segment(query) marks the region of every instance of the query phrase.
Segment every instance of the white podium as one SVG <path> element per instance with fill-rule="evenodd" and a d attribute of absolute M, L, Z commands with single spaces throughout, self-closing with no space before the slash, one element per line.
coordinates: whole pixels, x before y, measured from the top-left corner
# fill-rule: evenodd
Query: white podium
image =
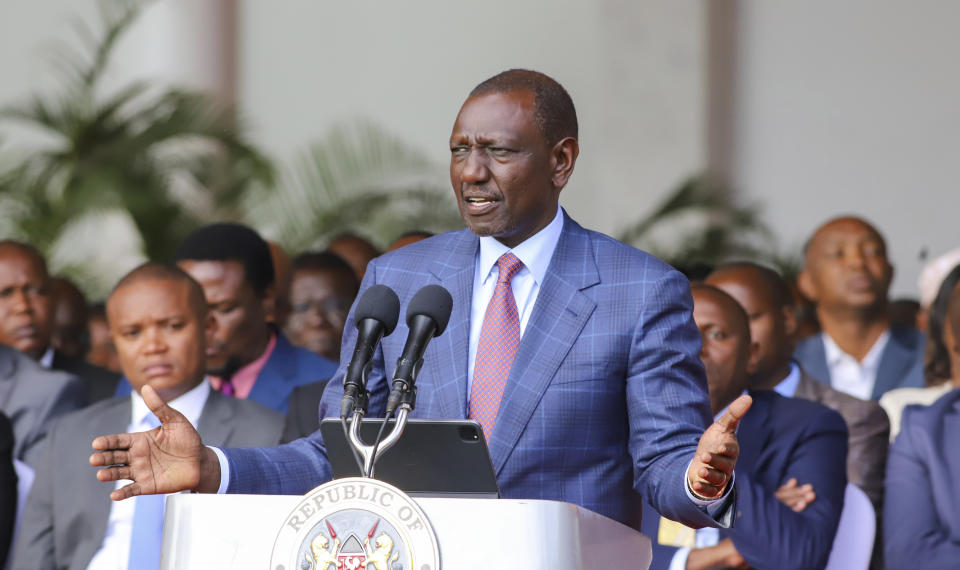
<path fill-rule="evenodd" d="M 652 557 L 649 539 L 633 529 L 575 505 L 552 501 L 477 499 L 416 499 L 435 531 L 440 552 L 441 569 L 447 570 L 492 569 L 539 569 L 562 570 L 612 568 L 646 570 Z M 298 496 L 224 495 L 180 494 L 168 497 L 163 535 L 163 554 L 161 570 L 219 569 L 252 570 L 270 570 L 271 555 L 278 532 L 290 513 L 304 497 Z"/>

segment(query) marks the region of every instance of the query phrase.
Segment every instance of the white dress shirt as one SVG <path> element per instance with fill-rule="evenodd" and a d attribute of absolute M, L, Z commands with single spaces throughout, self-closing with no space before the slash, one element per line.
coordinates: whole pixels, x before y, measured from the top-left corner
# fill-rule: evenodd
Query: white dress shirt
<path fill-rule="evenodd" d="M 103 543 L 87 567 L 88 570 L 121 570 L 127 568 L 136 500 L 112 501 Z M 198 386 L 168 403 L 170 407 L 182 413 L 193 426 L 197 427 L 202 411 L 211 390 L 206 377 Z M 137 391 L 133 391 L 130 396 L 132 407 L 131 421 L 127 429 L 131 433 L 151 430 L 157 421 Z M 132 482 L 128 480 L 119 480 L 116 485 L 118 489 Z"/>
<path fill-rule="evenodd" d="M 524 265 L 512 278 L 511 287 L 517 306 L 520 323 L 520 334 L 522 338 L 550 263 L 563 229 L 563 219 L 562 210 L 558 207 L 555 217 L 545 228 L 512 249 L 503 244 L 493 237 L 481 237 L 479 252 L 477 257 L 471 310 L 467 390 L 467 401 L 469 402 L 479 338 L 487 307 L 494 294 L 499 274 L 497 262 L 505 253 L 513 253 Z"/>
<path fill-rule="evenodd" d="M 835 389 L 867 401 L 871 399 L 882 354 L 890 336 L 888 329 L 880 335 L 865 357 L 860 361 L 843 351 L 826 332 L 820 334 L 824 344 L 826 361 L 830 376 L 830 385 Z"/>

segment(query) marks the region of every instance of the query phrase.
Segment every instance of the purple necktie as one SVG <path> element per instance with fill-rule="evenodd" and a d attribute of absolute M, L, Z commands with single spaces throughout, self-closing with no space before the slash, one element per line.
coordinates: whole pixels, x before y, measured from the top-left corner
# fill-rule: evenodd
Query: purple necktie
<path fill-rule="evenodd" d="M 235 394 L 235 390 L 233 385 L 231 379 L 227 378 L 221 380 L 220 387 L 219 391 L 224 395 L 233 397 Z"/>
<path fill-rule="evenodd" d="M 469 404 L 469 417 L 481 423 L 485 437 L 489 443 L 498 413 L 501 399 L 520 341 L 520 327 L 518 310 L 511 286 L 511 279 L 524 265 L 513 253 L 506 253 L 498 259 L 498 279 L 495 290 L 486 310 L 479 338 Z"/>

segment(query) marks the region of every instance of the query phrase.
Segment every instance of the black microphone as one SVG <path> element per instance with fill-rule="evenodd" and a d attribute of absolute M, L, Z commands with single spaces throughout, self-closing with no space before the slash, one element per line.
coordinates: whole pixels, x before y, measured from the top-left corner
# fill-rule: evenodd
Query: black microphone
<path fill-rule="evenodd" d="M 392 414 L 407 394 L 412 391 L 422 363 L 422 356 L 431 338 L 441 335 L 448 324 L 452 309 L 453 302 L 451 294 L 440 285 L 426 285 L 415 294 L 408 307 L 406 321 L 409 328 L 409 333 L 401 355 L 398 360 L 394 375 L 393 384 L 388 400 L 386 410 L 387 414 Z"/>
<path fill-rule="evenodd" d="M 399 317 L 400 303 L 397 294 L 388 286 L 377 284 L 368 288 L 358 301 L 354 314 L 358 335 L 352 357 L 344 375 L 344 392 L 341 402 L 340 418 L 346 418 L 358 405 L 365 410 L 367 398 L 365 385 L 373 354 L 382 337 L 391 334 L 396 327 Z"/>

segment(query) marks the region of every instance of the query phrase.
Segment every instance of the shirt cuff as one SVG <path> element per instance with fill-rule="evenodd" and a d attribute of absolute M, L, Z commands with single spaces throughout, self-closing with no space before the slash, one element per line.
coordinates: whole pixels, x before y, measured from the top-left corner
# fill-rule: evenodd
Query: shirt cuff
<path fill-rule="evenodd" d="M 229 484 L 230 474 L 229 463 L 224 453 L 218 447 L 210 446 L 206 446 L 216 454 L 220 468 L 220 484 L 217 491 L 217 494 L 225 494 Z"/>
<path fill-rule="evenodd" d="M 695 496 L 690 488 L 688 481 L 688 476 L 689 470 L 692 464 L 692 459 L 683 474 L 683 486 L 687 495 L 694 504 L 705 507 L 711 507 L 715 505 L 719 506 L 725 503 L 729 497 L 734 486 L 735 482 L 736 473 L 734 472 L 722 495 L 714 499 L 703 500 Z"/>
<path fill-rule="evenodd" d="M 679 548 L 672 557 L 668 570 L 686 570 L 687 560 L 692 548 L 684 548 Z"/>

